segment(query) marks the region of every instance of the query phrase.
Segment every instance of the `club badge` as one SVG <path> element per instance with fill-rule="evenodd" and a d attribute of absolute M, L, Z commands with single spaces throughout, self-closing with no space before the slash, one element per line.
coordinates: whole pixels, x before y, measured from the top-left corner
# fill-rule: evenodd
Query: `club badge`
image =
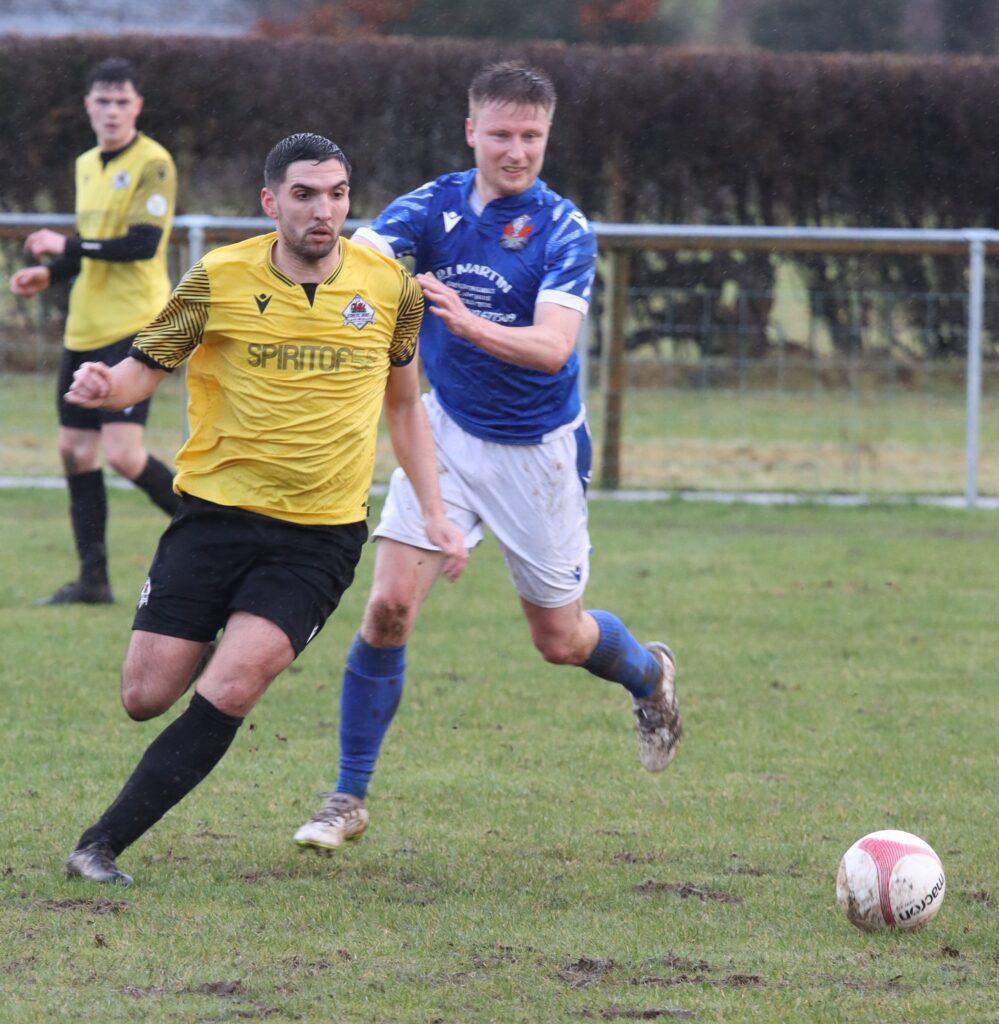
<path fill-rule="evenodd" d="M 523 249 L 526 245 L 533 228 L 528 215 L 521 215 L 503 227 L 503 235 L 499 242 L 502 248 L 515 251 Z"/>
<path fill-rule="evenodd" d="M 343 312 L 344 326 L 350 325 L 359 330 L 375 321 L 375 312 L 372 306 L 359 294 L 355 294 Z"/>
<path fill-rule="evenodd" d="M 129 186 L 131 179 L 128 171 L 119 171 L 113 176 L 112 183 L 113 189 L 120 190 L 127 188 Z"/>

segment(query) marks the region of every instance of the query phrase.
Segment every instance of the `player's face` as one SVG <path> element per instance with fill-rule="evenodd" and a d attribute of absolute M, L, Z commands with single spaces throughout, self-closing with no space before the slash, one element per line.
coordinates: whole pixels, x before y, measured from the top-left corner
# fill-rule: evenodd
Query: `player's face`
<path fill-rule="evenodd" d="M 136 135 L 136 123 L 143 106 L 143 99 L 136 91 L 133 83 L 106 83 L 96 82 L 85 97 L 85 105 L 99 148 L 103 151 L 111 151 L 124 148 Z"/>
<path fill-rule="evenodd" d="M 260 195 L 264 210 L 276 223 L 280 243 L 290 254 L 307 263 L 316 263 L 329 256 L 336 246 L 349 211 L 349 183 L 346 169 L 340 161 L 332 159 L 317 164 L 311 161 L 298 161 L 289 165 L 283 182 L 274 190 L 265 187 Z"/>
<path fill-rule="evenodd" d="M 477 171 L 476 188 L 481 198 L 487 202 L 500 197 L 517 195 L 529 189 L 541 172 L 551 124 L 550 113 L 539 107 L 509 104 L 487 103 L 476 107 L 466 121 L 466 140 L 474 151 Z"/>

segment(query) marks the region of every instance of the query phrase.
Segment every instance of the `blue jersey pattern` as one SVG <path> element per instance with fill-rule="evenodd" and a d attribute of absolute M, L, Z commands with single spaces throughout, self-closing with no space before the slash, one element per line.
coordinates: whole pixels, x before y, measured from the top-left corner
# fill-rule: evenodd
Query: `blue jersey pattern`
<path fill-rule="evenodd" d="M 474 313 L 507 326 L 532 325 L 537 297 L 586 312 L 595 271 L 596 241 L 594 232 L 578 209 L 539 180 L 523 194 L 493 200 L 478 215 L 467 201 L 475 174 L 475 170 L 444 175 L 393 201 L 369 227 L 399 256 L 414 256 L 416 273 L 430 271 L 455 290 Z M 538 443 L 548 433 L 575 420 L 581 410 L 578 389 L 579 364 L 575 351 L 559 373 L 549 374 L 505 362 L 450 333 L 439 318 L 429 313 L 424 318 L 419 340 L 425 371 L 443 408 L 464 430 L 483 439 L 514 444 Z"/>

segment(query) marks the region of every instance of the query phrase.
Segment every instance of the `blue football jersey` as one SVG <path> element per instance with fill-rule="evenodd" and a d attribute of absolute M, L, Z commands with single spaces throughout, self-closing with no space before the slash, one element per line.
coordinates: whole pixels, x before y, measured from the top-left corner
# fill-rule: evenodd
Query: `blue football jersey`
<path fill-rule="evenodd" d="M 554 302 L 586 313 L 595 271 L 596 237 L 582 212 L 539 180 L 523 194 L 493 200 L 478 214 L 468 200 L 476 170 L 446 174 L 393 201 L 370 226 L 357 232 L 390 249 L 396 257 L 413 256 L 416 273 L 431 272 L 458 292 L 465 304 L 478 315 L 508 326 L 531 326 L 537 302 Z M 427 314 L 422 323 L 420 344 L 426 375 L 445 411 L 468 432 L 483 439 L 516 444 L 538 443 L 548 433 L 577 419 L 581 409 L 578 388 L 579 363 L 575 351 L 559 373 L 550 374 L 505 362 L 450 333 L 440 318 Z"/>

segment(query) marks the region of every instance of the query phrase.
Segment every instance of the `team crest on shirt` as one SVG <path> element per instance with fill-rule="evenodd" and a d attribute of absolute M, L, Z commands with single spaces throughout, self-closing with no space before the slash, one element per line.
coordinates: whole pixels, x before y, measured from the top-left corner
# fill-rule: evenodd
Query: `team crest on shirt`
<path fill-rule="evenodd" d="M 343 311 L 344 326 L 351 325 L 359 331 L 369 324 L 373 323 L 375 319 L 375 310 L 361 295 L 355 294 Z"/>
<path fill-rule="evenodd" d="M 503 235 L 500 241 L 501 247 L 510 250 L 521 250 L 526 246 L 529 236 L 533 230 L 530 217 L 526 215 L 520 215 L 511 222 L 505 225 L 503 229 Z"/>
<path fill-rule="evenodd" d="M 112 180 L 112 187 L 117 190 L 121 190 L 126 188 L 129 186 L 131 179 L 128 171 L 123 170 L 116 173 Z"/>

